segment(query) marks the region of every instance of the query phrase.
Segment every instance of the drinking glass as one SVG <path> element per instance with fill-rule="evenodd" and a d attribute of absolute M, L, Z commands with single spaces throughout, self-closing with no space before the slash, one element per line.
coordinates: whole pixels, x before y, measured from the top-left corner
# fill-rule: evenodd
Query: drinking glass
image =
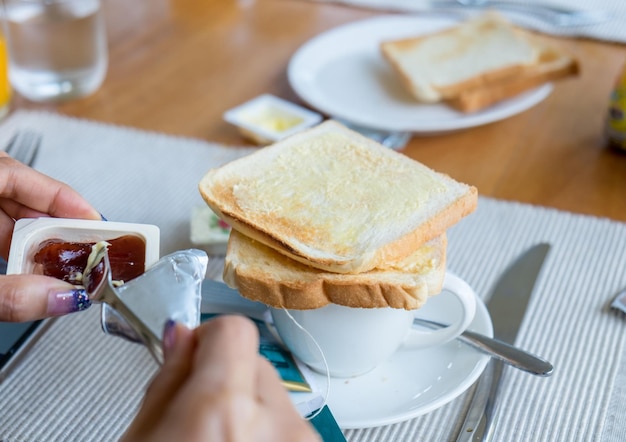
<path fill-rule="evenodd" d="M 6 41 L 2 35 L 0 35 L 0 118 L 4 117 L 7 113 L 9 109 L 11 96 L 11 88 L 8 76 L 8 58 L 6 45 Z"/>
<path fill-rule="evenodd" d="M 9 77 L 14 90 L 26 98 L 35 102 L 56 101 L 85 96 L 97 91 L 105 78 L 108 61 L 105 25 L 100 0 L 2 0 L 3 23 L 9 56 Z"/>

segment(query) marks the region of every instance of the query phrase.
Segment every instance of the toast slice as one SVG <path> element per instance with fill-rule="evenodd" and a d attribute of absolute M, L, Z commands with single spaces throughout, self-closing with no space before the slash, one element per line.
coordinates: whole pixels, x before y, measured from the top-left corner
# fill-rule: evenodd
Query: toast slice
<path fill-rule="evenodd" d="M 208 171 L 199 184 L 199 191 L 209 207 L 233 228 L 293 259 L 313 267 L 337 273 L 361 273 L 391 262 L 396 262 L 411 254 L 424 243 L 441 235 L 451 226 L 475 209 L 477 202 L 477 188 L 459 182 L 355 132 L 334 121 L 329 120 L 311 129 L 301 132 L 247 156 Z"/>
<path fill-rule="evenodd" d="M 546 83 L 578 75 L 579 71 L 579 65 L 577 60 L 568 54 L 554 47 L 542 46 L 537 43 L 539 50 L 539 57 L 536 63 L 524 67 L 522 71 L 517 75 L 500 79 L 484 86 L 466 90 L 448 101 L 449 105 L 462 112 L 476 112 L 503 100 L 508 99 Z"/>
<path fill-rule="evenodd" d="M 277 308 L 300 309 L 315 309 L 331 303 L 352 307 L 369 308 L 391 307 L 395 308 L 416 309 L 422 306 L 429 296 L 440 293 L 445 273 L 446 246 L 447 242 L 445 234 L 430 241 L 403 260 L 385 267 L 358 274 L 339 274 L 313 268 L 293 260 L 264 245 L 234 230 L 230 234 L 223 277 L 226 284 L 237 289 L 244 297 Z"/>
<path fill-rule="evenodd" d="M 404 39 L 381 42 L 380 47 L 381 53 L 395 71 L 405 87 L 419 102 L 439 102 L 457 96 L 465 90 L 480 87 L 502 78 L 515 76 L 524 70 L 525 66 L 536 63 L 538 56 L 538 49 L 527 39 L 523 33 L 500 15 L 493 11 L 468 20 L 454 27 L 433 33 Z"/>

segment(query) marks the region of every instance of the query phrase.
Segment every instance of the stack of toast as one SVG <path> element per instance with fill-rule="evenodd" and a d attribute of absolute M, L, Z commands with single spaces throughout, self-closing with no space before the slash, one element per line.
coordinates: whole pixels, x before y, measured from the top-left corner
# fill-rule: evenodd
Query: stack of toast
<path fill-rule="evenodd" d="M 199 190 L 208 206 L 232 228 L 225 259 L 224 281 L 247 298 L 278 308 L 313 309 L 332 303 L 352 307 L 372 308 L 385 307 L 416 309 L 423 305 L 427 298 L 441 291 L 446 263 L 446 230 L 474 210 L 477 203 L 477 189 L 459 182 L 355 132 L 334 121 L 330 120 L 241 158 L 209 171 L 199 183 Z"/>
<path fill-rule="evenodd" d="M 517 28 L 496 12 L 490 12 L 461 23 L 454 27 L 430 34 L 396 40 L 382 42 L 380 46 L 383 57 L 390 65 L 405 88 L 418 102 L 429 103 L 444 102 L 463 112 L 475 112 L 546 83 L 577 75 L 579 71 L 579 65 L 576 59 L 558 47 L 548 44 L 545 39 L 528 31 Z"/>

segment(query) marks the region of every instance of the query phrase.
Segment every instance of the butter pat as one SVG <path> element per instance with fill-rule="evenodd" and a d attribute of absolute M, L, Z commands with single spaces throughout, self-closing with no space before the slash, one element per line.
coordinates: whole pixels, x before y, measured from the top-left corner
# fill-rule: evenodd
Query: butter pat
<path fill-rule="evenodd" d="M 302 130 L 318 124 L 322 119 L 321 115 L 290 102 L 268 94 L 264 94 L 225 112 L 223 118 L 238 128 L 242 135 L 259 145 L 270 144 Z"/>
<path fill-rule="evenodd" d="M 213 255 L 225 255 L 229 236 L 231 230 L 230 226 L 223 221 L 207 206 L 196 206 L 192 208 L 190 232 L 190 240 L 193 245 L 200 248 Z"/>

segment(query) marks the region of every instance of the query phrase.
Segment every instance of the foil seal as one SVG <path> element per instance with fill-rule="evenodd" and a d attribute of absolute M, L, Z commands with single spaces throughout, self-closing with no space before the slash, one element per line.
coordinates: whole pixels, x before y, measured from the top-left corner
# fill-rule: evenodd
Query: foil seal
<path fill-rule="evenodd" d="M 196 328 L 200 323 L 200 319 L 202 295 L 201 289 L 208 263 L 208 255 L 203 251 L 195 249 L 190 249 L 172 253 L 161 258 L 142 275 L 118 287 L 117 291 L 120 297 L 127 305 L 148 327 L 161 340 L 164 324 L 169 320 L 173 320 L 190 328 Z M 105 333 L 123 338 L 133 342 L 142 343 L 141 339 L 127 322 L 110 306 L 103 304 L 101 311 L 101 322 L 102 328 Z"/>

